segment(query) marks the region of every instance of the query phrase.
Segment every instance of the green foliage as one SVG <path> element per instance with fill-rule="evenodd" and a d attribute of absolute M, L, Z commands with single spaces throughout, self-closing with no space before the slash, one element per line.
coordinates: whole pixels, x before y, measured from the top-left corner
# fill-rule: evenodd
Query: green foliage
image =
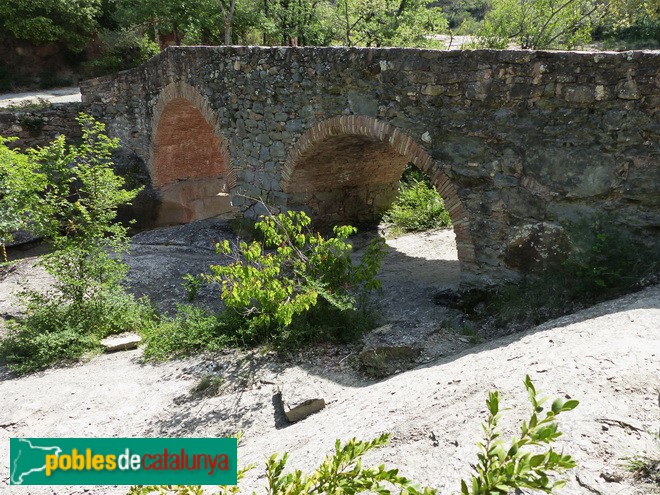
<path fill-rule="evenodd" d="M 204 280 L 200 277 L 188 273 L 184 275 L 183 280 L 183 285 L 186 292 L 186 297 L 189 302 L 193 302 L 197 297 L 199 293 L 203 286 Z"/>
<path fill-rule="evenodd" d="M 141 332 L 146 344 L 144 355 L 146 360 L 162 361 L 172 357 L 180 357 L 205 350 L 212 352 L 219 351 L 231 345 L 233 341 L 231 337 L 232 331 L 240 322 L 232 322 L 223 320 L 223 316 L 209 315 L 202 309 L 192 306 L 180 306 L 175 317 L 161 320 L 158 325 L 148 326 Z"/>
<path fill-rule="evenodd" d="M 444 202 L 428 179 L 418 170 L 411 169 L 405 173 L 401 184 L 399 196 L 386 213 L 383 219 L 394 224 L 397 231 L 406 232 L 422 231 L 437 228 L 451 226 L 451 220 L 445 207 Z"/>
<path fill-rule="evenodd" d="M 438 3 L 447 19 L 449 28 L 455 30 L 465 23 L 475 23 L 483 20 L 488 9 L 489 3 L 487 0 L 440 0 Z"/>
<path fill-rule="evenodd" d="M 492 9 L 486 15 L 477 42 L 477 47 L 504 49 L 512 42 L 524 49 L 572 48 L 591 41 L 592 22 L 602 5 L 592 0 L 493 0 Z"/>
<path fill-rule="evenodd" d="M 651 437 L 652 445 L 647 451 L 639 454 L 627 459 L 625 467 L 637 480 L 650 483 L 660 487 L 660 430 L 655 432 L 651 432 Z"/>
<path fill-rule="evenodd" d="M 81 52 L 92 38 L 98 26 L 98 20 L 102 14 L 102 0 L 13 0 L 0 2 L 0 25 L 5 30 L 12 33 L 16 38 L 27 40 L 36 44 L 52 42 L 64 42 L 69 49 Z"/>
<path fill-rule="evenodd" d="M 561 434 L 555 419 L 560 414 L 574 409 L 578 404 L 578 400 L 555 399 L 543 417 L 545 398 L 538 398 L 532 380 L 527 375 L 525 384 L 532 406 L 532 412 L 529 421 L 522 421 L 519 438 L 513 438 L 506 446 L 497 427 L 500 418 L 499 407 L 499 396 L 497 391 L 491 392 L 486 403 L 489 412 L 487 422 L 483 427 L 486 437 L 479 444 L 478 463 L 473 466 L 475 473 L 469 482 L 461 481 L 461 495 L 499 495 L 528 489 L 551 493 L 565 485 L 564 480 L 553 480 L 553 476 L 575 467 L 575 463 L 570 455 L 559 454 L 552 449 L 551 445 Z M 421 488 L 406 477 L 400 475 L 397 469 L 388 469 L 383 465 L 376 467 L 364 467 L 362 460 L 364 455 L 374 449 L 386 445 L 389 440 L 389 434 L 383 434 L 370 441 L 362 441 L 354 438 L 343 444 L 337 439 L 333 455 L 326 457 L 316 469 L 309 474 L 299 470 L 286 472 L 288 453 L 281 455 L 273 454 L 266 462 L 265 470 L 266 488 L 263 492 L 269 495 L 295 495 L 320 494 L 333 495 L 375 493 L 386 495 L 397 493 L 401 495 L 438 495 L 438 490 L 426 487 Z M 206 491 L 200 486 L 134 486 L 127 495 L 206 495 Z M 252 465 L 238 472 L 239 486 L 219 486 L 221 494 L 240 494 L 240 482 Z"/>
<path fill-rule="evenodd" d="M 300 495 L 313 493 L 333 495 L 360 493 L 390 493 L 388 487 L 397 487 L 403 489 L 410 487 L 416 493 L 415 489 L 408 479 L 398 474 L 398 469 L 386 469 L 383 464 L 374 469 L 362 466 L 361 458 L 369 451 L 386 444 L 389 439 L 389 434 L 383 434 L 372 441 L 359 441 L 354 438 L 342 445 L 338 439 L 335 444 L 335 453 L 331 456 L 327 456 L 315 471 L 309 475 L 299 470 L 285 473 L 288 454 L 280 456 L 273 454 L 266 463 L 266 479 L 268 487 L 268 493 L 274 495 L 281 494 Z"/>
<path fill-rule="evenodd" d="M 332 13 L 334 9 L 329 2 L 310 0 L 271 0 L 264 3 L 264 21 L 262 25 L 265 35 L 265 41 L 277 45 L 289 45 L 294 44 L 299 46 L 312 45 L 328 45 L 332 43 L 334 36 L 334 32 L 332 24 Z"/>
<path fill-rule="evenodd" d="M 123 189 L 125 179 L 115 174 L 112 166 L 111 153 L 118 145 L 118 140 L 109 138 L 103 134 L 104 125 L 81 113 L 79 120 L 82 127 L 82 144 L 69 146 L 63 136 L 58 137 L 47 147 L 29 151 L 30 158 L 36 162 L 48 178 L 48 184 L 43 193 L 44 233 L 53 245 L 54 251 L 43 258 L 42 264 L 56 280 L 56 288 L 60 293 L 57 297 L 64 303 L 80 304 L 85 300 L 101 296 L 105 290 L 119 284 L 127 271 L 119 255 L 128 249 L 127 228 L 115 220 L 118 207 L 131 201 L 139 191 Z"/>
<path fill-rule="evenodd" d="M 93 300 L 86 300 L 79 304 L 61 304 L 59 299 L 35 293 L 26 294 L 26 315 L 19 320 L 10 322 L 9 332 L 0 342 L 0 354 L 12 371 L 18 374 L 23 374 L 58 363 L 74 362 L 89 353 L 98 352 L 100 340 L 109 335 L 153 325 L 156 320 L 155 312 L 145 299 L 136 300 L 119 289 L 104 293 Z"/>
<path fill-rule="evenodd" d="M 607 15 L 603 16 L 598 27 L 598 34 L 604 41 L 605 47 L 609 49 L 657 49 L 660 45 L 660 3 L 652 0 L 615 0 L 610 2 L 607 7 Z"/>
<path fill-rule="evenodd" d="M 5 145 L 14 139 L 0 137 L 0 246 L 3 262 L 7 262 L 6 245 L 12 242 L 17 231 L 40 227 L 44 217 L 40 212 L 42 205 L 37 193 L 46 187 L 47 177 L 39 169 L 38 164 L 26 155 Z"/>
<path fill-rule="evenodd" d="M 126 29 L 117 31 L 100 31 L 100 38 L 105 52 L 99 57 L 85 64 L 84 71 L 89 77 L 96 77 L 109 74 L 134 67 L 144 62 L 160 52 L 159 46 L 147 36 L 136 29 Z"/>
<path fill-rule="evenodd" d="M 119 0 L 116 5 L 115 17 L 122 28 L 134 28 L 138 26 L 143 29 L 151 32 L 155 31 L 164 34 L 174 33 L 176 43 L 180 44 L 185 32 L 191 30 L 195 32 L 199 30 L 199 23 L 206 19 L 213 8 L 211 0 L 201 1 L 143 0 Z"/>
<path fill-rule="evenodd" d="M 221 376 L 215 375 L 210 373 L 204 375 L 196 385 L 192 388 L 191 393 L 200 395 L 211 396 L 217 395 L 220 391 L 226 380 Z"/>
<path fill-rule="evenodd" d="M 563 261 L 541 275 L 525 277 L 520 283 L 505 285 L 481 294 L 475 298 L 464 298 L 463 309 L 480 318 L 495 318 L 495 324 L 524 323 L 537 324 L 587 305 L 623 294 L 657 277 L 659 268 L 660 245 L 649 247 L 633 239 L 614 223 L 612 218 L 599 217 L 589 220 L 584 220 L 568 225 L 566 229 L 572 248 Z"/>
<path fill-rule="evenodd" d="M 292 324 L 294 318 L 308 312 L 320 302 L 342 311 L 355 310 L 369 291 L 379 288 L 380 282 L 375 278 L 383 256 L 382 241 L 374 241 L 364 255 L 360 264 L 354 265 L 350 255 L 352 248 L 345 240 L 357 231 L 353 226 L 334 227 L 334 236 L 327 239 L 306 229 L 312 220 L 303 212 L 290 212 L 267 217 L 254 226 L 264 235 L 264 242 L 240 243 L 237 250 L 232 250 L 227 240 L 218 247 L 219 251 L 232 256 L 237 260 L 228 265 L 211 266 L 212 274 L 208 279 L 222 286 L 222 298 L 228 312 L 243 319 L 248 334 L 258 341 L 267 340 L 274 331 L 283 331 Z"/>
<path fill-rule="evenodd" d="M 216 315 L 209 315 L 203 309 L 181 305 L 176 316 L 146 330 L 144 334 L 146 344 L 145 359 L 162 360 L 172 356 L 182 356 L 201 351 L 215 352 L 227 347 L 245 347 L 266 344 L 281 350 L 296 349 L 319 339 L 325 339 L 344 342 L 349 341 L 375 326 L 376 316 L 369 306 L 368 293 L 381 285 L 376 276 L 383 256 L 382 241 L 374 241 L 364 254 L 359 264 L 354 264 L 350 256 L 352 246 L 345 241 L 356 229 L 347 226 L 334 228 L 335 236 L 327 239 L 308 230 L 310 219 L 300 211 L 263 218 L 254 228 L 262 235 L 263 241 L 242 242 L 233 249 L 227 241 L 218 246 L 218 251 L 235 259 L 231 264 L 211 266 L 212 273 L 201 277 L 187 276 L 184 280 L 188 299 L 193 300 L 204 282 L 217 282 L 222 288 L 221 295 L 226 310 Z"/>
<path fill-rule="evenodd" d="M 498 423 L 501 417 L 499 411 L 499 395 L 497 391 L 491 392 L 487 401 L 488 419 L 484 427 L 485 438 L 479 445 L 478 464 L 474 467 L 475 473 L 469 482 L 461 481 L 461 495 L 482 495 L 503 494 L 524 489 L 538 490 L 549 493 L 564 486 L 565 480 L 552 481 L 549 475 L 574 468 L 576 465 L 571 456 L 555 452 L 551 447 L 544 451 L 545 446 L 555 441 L 561 434 L 555 419 L 560 413 L 572 410 L 580 403 L 576 400 L 555 399 L 548 410 L 542 415 L 547 398 L 539 398 L 530 377 L 526 375 L 525 384 L 532 407 L 532 412 L 529 421 L 523 421 L 520 430 L 520 436 L 512 439 L 508 445 L 500 439 L 501 435 L 498 429 Z"/>
<path fill-rule="evenodd" d="M 82 127 L 82 144 L 69 146 L 62 135 L 45 148 L 29 149 L 25 155 L 0 148 L 4 189 L 13 190 L 1 199 L 14 205 L 4 210 L 1 218 L 5 233 L 25 228 L 45 236 L 54 249 L 39 262 L 54 279 L 54 291 L 45 295 L 33 292 L 25 294 L 26 316 L 15 323 L 10 334 L 1 344 L 0 353 L 15 371 L 24 372 L 62 360 L 74 359 L 99 344 L 99 340 L 106 335 L 151 325 L 156 318 L 146 301 L 136 301 L 124 293 L 120 286 L 127 269 L 120 256 L 128 249 L 127 228 L 116 221 L 116 209 L 136 196 L 137 190 L 124 190 L 124 180 L 114 173 L 111 154 L 119 143 L 103 134 L 104 125 L 81 113 L 79 120 Z M 14 187 L 19 191 L 31 191 L 28 202 L 13 201 Z"/>
<path fill-rule="evenodd" d="M 335 9 L 335 14 L 339 31 L 336 36 L 346 45 L 381 46 L 409 46 L 430 47 L 439 46 L 438 42 L 433 40 L 432 35 L 445 31 L 447 27 L 447 22 L 440 8 L 424 1 L 414 0 L 403 2 L 396 0 L 339 0 Z"/>

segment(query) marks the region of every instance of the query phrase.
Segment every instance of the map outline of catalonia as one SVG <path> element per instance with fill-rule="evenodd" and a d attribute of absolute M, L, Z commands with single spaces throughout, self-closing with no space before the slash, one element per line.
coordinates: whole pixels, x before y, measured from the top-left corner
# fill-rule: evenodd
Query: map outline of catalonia
<path fill-rule="evenodd" d="M 23 484 L 24 478 L 32 473 L 44 471 L 46 469 L 45 458 L 43 466 L 31 469 L 25 472 L 22 472 L 18 478 L 16 477 L 18 466 L 18 462 L 23 453 L 23 449 L 21 448 L 15 458 L 10 475 L 11 484 L 18 485 Z M 29 439 L 19 438 L 18 442 L 27 443 L 30 449 L 34 450 L 51 451 L 57 456 L 61 455 L 62 450 L 59 446 L 34 446 Z"/>

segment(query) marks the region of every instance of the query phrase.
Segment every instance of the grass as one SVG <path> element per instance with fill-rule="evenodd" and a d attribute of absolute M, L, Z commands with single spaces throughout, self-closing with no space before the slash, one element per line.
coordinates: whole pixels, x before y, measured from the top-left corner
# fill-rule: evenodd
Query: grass
<path fill-rule="evenodd" d="M 377 313 L 373 308 L 365 307 L 359 310 L 339 310 L 328 305 L 320 303 L 305 314 L 296 317 L 290 325 L 272 330 L 266 337 L 250 328 L 248 320 L 230 311 L 213 314 L 192 305 L 181 305 L 176 316 L 162 321 L 157 325 L 147 326 L 142 333 L 146 345 L 144 356 L 147 360 L 158 361 L 187 356 L 201 352 L 218 352 L 228 348 L 239 348 L 244 349 L 265 346 L 281 353 L 286 354 L 317 342 L 350 342 L 377 326 Z"/>
<path fill-rule="evenodd" d="M 456 306 L 478 321 L 490 320 L 498 327 L 514 324 L 535 325 L 593 304 L 625 294 L 658 278 L 660 248 L 657 244 L 651 247 L 640 243 L 621 231 L 614 223 L 598 218 L 592 222 L 582 221 L 566 227 L 573 248 L 561 264 L 536 276 L 528 275 L 519 282 L 488 289 L 477 289 L 464 293 Z"/>
<path fill-rule="evenodd" d="M 157 320 L 154 310 L 145 299 L 136 299 L 122 292 L 117 291 L 97 300 L 89 301 L 79 305 L 63 304 L 59 300 L 47 301 L 43 296 L 32 294 L 28 302 L 26 316 L 19 320 L 11 321 L 8 335 L 0 341 L 0 357 L 14 373 L 21 375 L 51 366 L 75 362 L 85 356 L 101 352 L 101 340 L 110 335 L 139 330 L 149 326 L 155 326 Z"/>
<path fill-rule="evenodd" d="M 191 393 L 197 395 L 202 395 L 208 397 L 218 395 L 222 387 L 225 383 L 225 379 L 221 376 L 215 375 L 210 373 L 202 376 L 199 382 L 192 388 Z"/>
<path fill-rule="evenodd" d="M 36 99 L 25 100 L 15 104 L 4 107 L 0 110 L 5 111 L 30 111 L 41 110 L 46 109 L 52 107 L 52 102 L 40 97 Z"/>
<path fill-rule="evenodd" d="M 626 469 L 639 481 L 653 484 L 660 487 L 660 429 L 656 432 L 652 432 L 651 437 L 653 445 L 646 453 L 637 455 L 626 460 Z"/>
<path fill-rule="evenodd" d="M 451 226 L 451 221 L 443 200 L 425 175 L 411 164 L 404 173 L 401 183 L 399 196 L 384 216 L 384 220 L 392 224 L 391 234 L 395 236 L 409 232 L 415 232 Z"/>

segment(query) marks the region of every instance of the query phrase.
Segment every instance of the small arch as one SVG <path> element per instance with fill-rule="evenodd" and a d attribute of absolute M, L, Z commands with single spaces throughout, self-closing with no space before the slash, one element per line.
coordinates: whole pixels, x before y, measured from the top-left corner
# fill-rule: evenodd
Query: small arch
<path fill-rule="evenodd" d="M 296 142 L 284 164 L 281 183 L 282 190 L 289 195 L 289 207 L 296 208 L 312 205 L 312 214 L 337 216 L 330 221 L 365 219 L 370 215 L 382 213 L 391 203 L 398 193 L 397 184 L 406 164 L 411 162 L 430 177 L 438 192 L 443 198 L 453 224 L 459 260 L 463 263 L 475 263 L 475 254 L 465 210 L 451 181 L 426 150 L 408 135 L 387 122 L 364 116 L 340 116 L 316 123 Z M 357 211 L 354 207 L 346 209 L 346 203 L 357 204 L 362 199 L 365 203 L 365 211 Z M 333 200 L 340 204 L 337 208 L 333 208 Z"/>
<path fill-rule="evenodd" d="M 148 167 L 153 186 L 159 194 L 160 202 L 157 225 L 167 225 L 185 223 L 232 212 L 230 193 L 236 182 L 228 146 L 218 126 L 218 120 L 207 99 L 194 87 L 181 81 L 164 86 L 154 104 L 152 123 L 152 136 L 149 154 Z"/>

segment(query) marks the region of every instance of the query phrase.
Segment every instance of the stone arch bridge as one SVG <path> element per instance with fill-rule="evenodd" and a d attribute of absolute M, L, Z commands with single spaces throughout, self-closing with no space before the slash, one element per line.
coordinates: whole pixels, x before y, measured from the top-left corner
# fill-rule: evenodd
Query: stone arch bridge
<path fill-rule="evenodd" d="M 108 124 L 109 133 L 121 139 L 124 159 L 143 164 L 149 175 L 152 195 L 158 200 L 148 212 L 157 225 L 180 223 L 221 214 L 255 216 L 261 212 L 257 197 L 278 208 L 305 208 L 318 221 L 363 223 L 373 220 L 390 205 L 406 163 L 412 162 L 429 175 L 445 200 L 454 225 L 463 284 L 497 281 L 544 269 L 566 240 L 565 223 L 600 214 L 647 243 L 657 242 L 660 223 L 660 174 L 659 163 L 660 52 L 603 53 L 518 51 L 441 51 L 404 49 L 214 47 L 173 47 L 136 69 L 82 83 L 83 107 Z"/>

